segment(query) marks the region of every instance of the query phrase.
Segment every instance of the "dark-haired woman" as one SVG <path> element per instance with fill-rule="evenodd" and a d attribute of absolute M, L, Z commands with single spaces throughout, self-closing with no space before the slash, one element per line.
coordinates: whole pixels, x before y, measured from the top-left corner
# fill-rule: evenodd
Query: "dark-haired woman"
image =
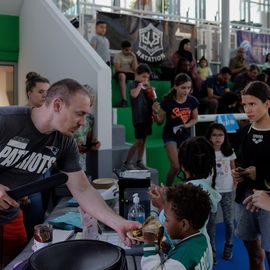
<path fill-rule="evenodd" d="M 156 122 L 159 124 L 163 123 L 163 122 L 166 117 L 166 121 L 163 132 L 163 139 L 164 143 L 171 165 L 170 169 L 167 175 L 166 185 L 171 186 L 176 175 L 179 170 L 178 153 L 178 149 L 179 145 L 191 135 L 190 129 L 197 123 L 198 115 L 198 110 L 197 108 L 199 103 L 197 99 L 189 94 L 191 93 L 192 86 L 191 78 L 188 75 L 181 73 L 176 76 L 172 90 L 167 94 L 161 102 L 160 107 L 159 113 L 156 118 Z M 158 111 L 157 107 L 155 108 L 156 103 L 155 102 L 153 109 Z"/>
<path fill-rule="evenodd" d="M 248 84 L 241 94 L 242 103 L 244 110 L 248 117 L 251 123 L 243 129 L 240 150 L 240 162 L 241 168 L 239 167 L 232 171 L 234 179 L 237 183 L 236 197 L 237 207 L 237 229 L 236 234 L 243 242 L 248 252 L 249 258 L 249 270 L 264 270 L 264 254 L 266 255 L 269 266 L 270 264 L 270 213 L 264 210 L 253 213 L 247 210 L 243 204 L 244 199 L 253 194 L 253 189 L 269 191 L 270 187 L 268 183 L 270 182 L 269 160 L 270 146 L 270 117 L 268 112 L 270 104 L 270 89 L 268 85 L 262 82 L 255 81 Z"/>
<path fill-rule="evenodd" d="M 184 58 L 189 61 L 190 65 L 190 68 L 192 73 L 196 73 L 196 61 L 191 52 L 191 41 L 188 39 L 184 39 L 180 41 L 178 50 L 173 54 L 172 59 L 173 65 L 176 69 L 179 60 L 180 58 Z"/>
<path fill-rule="evenodd" d="M 28 100 L 27 106 L 34 107 L 40 107 L 45 102 L 46 94 L 47 96 L 47 91 L 50 87 L 50 83 L 48 79 L 41 76 L 35 72 L 29 72 L 26 76 L 26 93 Z"/>
<path fill-rule="evenodd" d="M 201 88 L 202 81 L 197 71 L 196 65 L 196 61 L 191 51 L 191 41 L 188 39 L 184 39 L 180 41 L 180 42 L 178 50 L 173 54 L 172 59 L 173 66 L 174 70 L 173 74 L 174 78 L 179 72 L 180 74 L 181 67 L 178 65 L 182 65 L 179 60 L 184 59 L 188 61 L 189 65 L 189 72 L 191 73 L 187 74 L 192 78 L 193 84 L 193 88 L 195 88 L 195 93 L 199 92 Z"/>

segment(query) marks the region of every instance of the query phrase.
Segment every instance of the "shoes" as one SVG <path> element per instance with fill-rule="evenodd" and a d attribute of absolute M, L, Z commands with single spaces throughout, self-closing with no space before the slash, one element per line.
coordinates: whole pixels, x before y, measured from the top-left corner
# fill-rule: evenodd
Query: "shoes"
<path fill-rule="evenodd" d="M 135 170 L 136 168 L 132 163 L 128 162 L 125 162 L 122 164 L 121 171 L 131 170 Z"/>
<path fill-rule="evenodd" d="M 233 245 L 231 244 L 226 244 L 226 242 L 224 247 L 223 254 L 223 258 L 226 260 L 230 260 L 232 257 L 232 253 Z"/>
<path fill-rule="evenodd" d="M 128 105 L 127 100 L 122 99 L 121 103 L 121 107 L 128 107 Z"/>
<path fill-rule="evenodd" d="M 137 162 L 135 166 L 137 168 L 135 169 L 142 170 L 148 170 L 148 168 L 140 161 L 138 162 Z"/>

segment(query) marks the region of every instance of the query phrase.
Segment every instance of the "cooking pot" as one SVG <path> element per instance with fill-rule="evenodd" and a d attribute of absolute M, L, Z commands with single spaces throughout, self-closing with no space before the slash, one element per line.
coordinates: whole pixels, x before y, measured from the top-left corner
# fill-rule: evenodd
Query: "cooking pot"
<path fill-rule="evenodd" d="M 41 249 L 32 254 L 28 261 L 28 270 L 99 270 L 126 270 L 127 268 L 124 249 L 121 248 L 106 242 L 95 240 L 70 240 L 72 241 L 67 241 L 56 243 Z"/>

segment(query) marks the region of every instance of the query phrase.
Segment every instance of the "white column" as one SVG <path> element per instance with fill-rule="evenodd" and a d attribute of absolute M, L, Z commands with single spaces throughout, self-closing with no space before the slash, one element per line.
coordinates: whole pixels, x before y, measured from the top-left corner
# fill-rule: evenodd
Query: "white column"
<path fill-rule="evenodd" d="M 229 13 L 230 5 L 230 1 L 226 0 L 222 0 L 222 27 L 221 46 L 221 66 L 228 66 L 230 55 L 230 11 Z"/>

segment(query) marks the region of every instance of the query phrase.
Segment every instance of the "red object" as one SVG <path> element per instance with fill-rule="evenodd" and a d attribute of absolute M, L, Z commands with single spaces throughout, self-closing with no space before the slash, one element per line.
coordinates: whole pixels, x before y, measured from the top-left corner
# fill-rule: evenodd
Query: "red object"
<path fill-rule="evenodd" d="M 155 88 L 154 88 L 150 86 L 145 89 L 147 97 L 151 100 L 155 101 L 157 100 L 157 96 L 155 90 Z"/>
<path fill-rule="evenodd" d="M 0 246 L 2 259 L 4 265 L 6 264 L 18 255 L 26 245 L 27 243 L 27 236 L 23 221 L 23 215 L 21 209 L 17 217 L 9 223 L 4 225 L 1 225 L 0 226 L 2 226 L 2 230 L 0 234 L 2 233 L 2 235 L 0 235 L 1 247 Z"/>

